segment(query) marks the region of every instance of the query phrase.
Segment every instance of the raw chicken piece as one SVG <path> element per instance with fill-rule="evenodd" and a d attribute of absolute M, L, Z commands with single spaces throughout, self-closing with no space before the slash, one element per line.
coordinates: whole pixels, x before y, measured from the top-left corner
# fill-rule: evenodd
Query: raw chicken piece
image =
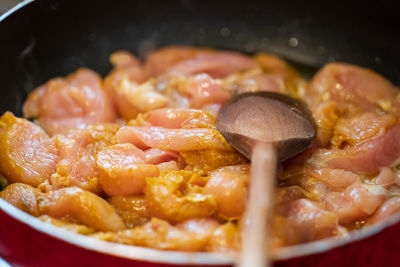
<path fill-rule="evenodd" d="M 358 207 L 362 211 L 369 215 L 373 213 L 387 198 L 387 191 L 378 185 L 371 185 L 363 183 L 358 183 L 356 182 L 347 188 L 344 192 L 345 196 Z"/>
<path fill-rule="evenodd" d="M 111 99 L 109 99 L 103 89 L 101 77 L 96 73 L 88 69 L 83 68 L 64 78 L 55 78 L 49 81 L 44 85 L 38 88 L 30 94 L 27 101 L 25 102 L 23 110 L 26 117 L 37 119 L 40 125 L 45 131 L 51 135 L 59 133 L 64 133 L 70 129 L 75 128 L 82 128 L 90 124 L 112 122 L 116 120 L 116 114 Z"/>
<path fill-rule="evenodd" d="M 286 82 L 284 78 L 278 74 L 270 73 L 265 73 L 261 68 L 257 68 L 246 72 L 240 73 L 234 73 L 221 80 L 221 83 L 232 92 L 236 94 L 241 93 L 248 92 L 265 91 L 281 93 L 289 93 Z"/>
<path fill-rule="evenodd" d="M 106 124 L 101 124 L 89 125 L 83 129 L 75 129 L 68 132 L 65 136 L 73 139 L 82 147 L 86 149 L 94 156 L 104 148 L 108 146 L 116 144 L 116 140 L 115 136 L 116 132 L 120 129 L 121 125 L 108 123 Z"/>
<path fill-rule="evenodd" d="M 160 127 L 142 127 L 124 126 L 116 133 L 117 143 L 131 143 L 141 149 L 152 148 L 157 148 L 165 150 L 178 151 L 188 151 L 210 149 L 214 149 L 229 150 L 229 146 L 221 134 L 217 130 L 205 128 L 185 129 L 168 129 Z"/>
<path fill-rule="evenodd" d="M 324 66 L 312 79 L 306 91 L 306 97 L 311 103 L 315 104 L 324 101 L 333 100 L 337 102 L 339 110 L 348 112 L 371 111 L 378 109 L 386 111 L 391 111 L 399 106 L 399 101 L 396 100 L 398 92 L 392 84 L 380 75 L 370 70 L 344 63 L 331 63 Z"/>
<path fill-rule="evenodd" d="M 209 53 L 212 51 L 211 49 L 199 48 L 184 46 L 167 46 L 160 49 L 151 52 L 147 55 L 145 67 L 147 72 L 153 77 L 158 76 L 166 72 L 174 65 L 179 62 L 195 56 L 196 55 L 204 53 Z"/>
<path fill-rule="evenodd" d="M 189 95 L 189 99 L 190 107 L 195 108 L 200 108 L 205 105 L 212 104 L 221 104 L 230 98 L 231 94 L 228 89 L 224 87 L 219 83 L 206 74 L 200 74 L 195 76 L 188 78 L 185 84 L 184 88 L 184 92 Z"/>
<path fill-rule="evenodd" d="M 159 108 L 165 107 L 168 103 L 168 98 L 159 93 L 155 90 L 154 85 L 152 81 L 144 82 L 146 83 L 139 84 L 135 81 L 132 81 L 127 75 L 123 75 L 119 77 L 118 83 L 115 82 L 112 87 L 108 86 L 107 89 L 112 97 L 116 105 L 120 115 L 126 120 L 133 119 L 141 112 L 145 112 Z"/>
<path fill-rule="evenodd" d="M 98 152 L 108 146 L 116 144 L 115 135 L 120 126 L 116 124 L 101 124 L 97 125 L 90 125 L 83 129 L 75 129 L 70 131 L 65 135 L 57 135 L 52 138 L 60 152 L 60 159 L 57 165 L 56 173 L 51 176 L 51 184 L 54 188 L 58 188 L 72 186 L 77 186 L 97 194 L 101 192 L 102 190 L 99 183 L 98 176 L 99 174 L 95 158 Z"/>
<path fill-rule="evenodd" d="M 61 135 L 56 135 L 53 139 L 59 152 L 59 161 L 56 167 L 56 172 L 51 176 L 50 183 L 54 189 L 65 187 L 77 186 L 85 190 L 98 194 L 102 191 L 98 178 L 98 171 L 95 158 L 85 147 L 81 146 L 77 140 Z"/>
<path fill-rule="evenodd" d="M 180 164 L 178 165 L 177 161 L 171 160 L 172 161 L 162 162 L 158 164 L 157 163 L 158 170 L 159 168 L 160 173 L 165 172 L 178 171 L 184 168 L 185 167 Z"/>
<path fill-rule="evenodd" d="M 400 197 L 396 196 L 389 199 L 380 206 L 371 217 L 367 220 L 366 224 L 368 225 L 372 225 L 378 222 L 382 222 L 387 219 L 397 214 L 398 215 L 400 211 Z"/>
<path fill-rule="evenodd" d="M 152 82 L 151 81 L 138 85 L 129 82 L 123 79 L 119 88 L 121 95 L 125 100 L 129 102 L 129 106 L 125 107 L 127 109 L 131 109 L 141 113 L 164 107 L 168 104 L 168 99 L 164 96 L 156 91 Z M 129 119 L 133 119 L 134 117 L 127 118 L 125 115 L 124 118 Z"/>
<path fill-rule="evenodd" d="M 235 252 L 241 250 L 241 234 L 238 228 L 233 222 L 228 222 L 224 224 L 217 227 L 211 236 L 206 249 L 207 251 L 225 253 Z"/>
<path fill-rule="evenodd" d="M 398 174 L 391 169 L 387 167 L 383 167 L 377 176 L 375 177 L 374 182 L 376 184 L 386 188 L 397 183 L 400 180 Z"/>
<path fill-rule="evenodd" d="M 175 108 L 177 109 L 168 108 L 166 109 L 158 109 L 150 112 L 148 116 L 147 120 L 150 124 L 154 126 L 158 126 L 171 129 L 190 128 L 210 128 L 214 127 L 215 123 L 215 118 L 210 115 L 202 110 L 194 109 L 183 109 Z"/>
<path fill-rule="evenodd" d="M 216 212 L 217 204 L 215 197 L 213 195 L 205 193 L 203 187 L 198 185 L 198 181 L 203 179 L 197 174 L 189 171 L 185 171 L 173 171 L 156 178 L 147 178 L 146 181 L 145 196 L 146 206 L 149 214 L 158 218 L 164 219 L 170 222 L 175 223 L 195 218 L 205 218 L 210 216 Z"/>
<path fill-rule="evenodd" d="M 351 222 L 365 218 L 373 213 L 383 202 L 387 197 L 387 191 L 380 186 L 361 182 L 359 176 L 348 171 L 336 169 L 323 168 L 312 172 L 309 177 L 303 178 L 300 185 L 308 192 L 307 196 L 312 199 L 317 201 L 324 205 L 327 210 L 333 212 L 337 215 L 341 225 L 345 225 Z"/>
<path fill-rule="evenodd" d="M 97 154 L 97 165 L 99 169 L 99 177 L 101 185 L 106 194 L 110 196 L 117 195 L 123 195 L 138 194 L 142 193 L 146 184 L 145 179 L 148 177 L 155 177 L 159 175 L 159 170 L 156 165 L 145 164 L 145 153 L 131 144 L 128 143 L 124 144 L 119 144 L 105 148 Z"/>
<path fill-rule="evenodd" d="M 256 68 L 259 66 L 254 60 L 239 53 L 231 52 L 220 51 L 218 52 L 200 53 L 192 57 L 173 65 L 168 71 L 170 73 L 177 74 L 175 73 L 190 75 L 196 74 L 205 73 L 209 75 L 214 78 L 223 78 L 234 72 L 244 71 Z"/>
<path fill-rule="evenodd" d="M 328 198 L 326 201 L 329 206 L 329 209 L 337 213 L 341 224 L 345 224 L 357 220 L 362 219 L 370 215 L 385 201 L 387 197 L 387 193 L 382 187 L 375 185 L 369 185 L 361 183 L 355 183 L 348 187 L 339 198 L 340 199 L 335 199 L 335 197 L 331 199 Z"/>
<path fill-rule="evenodd" d="M 129 228 L 131 228 L 142 225 L 149 221 L 150 217 L 147 211 L 145 204 L 144 196 L 140 195 L 129 195 L 127 196 L 117 195 L 109 198 L 108 201 L 113 207 L 116 211 L 121 217 L 125 225 Z"/>
<path fill-rule="evenodd" d="M 173 160 L 177 160 L 179 157 L 179 153 L 172 151 L 168 151 L 155 148 L 153 148 L 145 151 L 144 150 L 145 156 L 145 162 L 148 164 L 159 164 L 164 162 L 168 162 Z"/>
<path fill-rule="evenodd" d="M 337 215 L 331 212 L 325 210 L 316 202 L 302 198 L 286 203 L 286 208 L 281 210 L 283 213 L 274 216 L 271 224 L 272 230 L 271 235 L 271 246 L 276 247 L 287 246 L 321 239 L 337 235 L 340 228 Z"/>
<path fill-rule="evenodd" d="M 341 169 L 321 168 L 316 168 L 312 170 L 311 171 L 309 175 L 314 178 L 315 178 L 323 182 L 327 185 L 332 189 L 339 191 L 345 189 L 349 186 L 358 181 L 359 181 L 359 176 L 353 172 L 347 171 Z"/>
<path fill-rule="evenodd" d="M 67 188 L 64 188 L 40 195 L 38 198 L 38 203 L 39 211 L 43 214 L 45 214 L 55 218 L 61 218 L 67 216 L 71 217 L 86 225 L 99 231 L 116 231 L 125 229 L 126 227 L 120 218 L 109 203 L 100 197 L 94 194 L 76 187 L 71 187 Z"/>
<path fill-rule="evenodd" d="M 309 159 L 309 162 L 317 166 L 326 166 L 332 168 L 344 169 L 349 171 L 367 174 L 373 174 L 379 171 L 383 167 L 395 165 L 400 155 L 400 123 L 398 122 L 385 133 L 366 140 L 358 145 L 341 150 L 337 149 L 329 149 L 331 150 L 324 149 L 316 150 L 313 157 Z"/>
<path fill-rule="evenodd" d="M 290 185 L 297 185 L 303 189 L 302 193 L 306 197 L 319 203 L 321 207 L 333 213 L 338 216 L 339 224 L 346 225 L 356 220 L 364 219 L 373 213 L 385 200 L 388 195 L 387 191 L 380 185 L 369 184 L 362 182 L 360 176 L 352 172 L 340 169 L 324 168 L 318 168 L 308 165 L 300 165 L 296 168 L 292 167 L 292 171 L 286 170 L 285 178 L 285 182 Z M 279 210 L 287 210 L 287 203 L 284 206 L 279 208 Z"/>
<path fill-rule="evenodd" d="M 41 183 L 49 179 L 51 174 L 55 172 L 58 156 L 58 152 L 56 147 L 53 142 L 45 132 L 38 126 L 24 119 L 16 118 L 11 112 L 7 112 L 0 117 L 0 144 L 2 148 L 0 151 L 0 172 L 11 182 L 21 182 L 36 187 Z"/>
<path fill-rule="evenodd" d="M 196 150 L 192 151 L 182 152 L 180 154 L 184 161 L 187 169 L 196 169 L 206 171 L 214 170 L 214 169 L 225 166 L 230 166 L 247 163 L 249 161 L 236 151 L 232 149 L 233 150 L 209 149 L 204 150 Z"/>
<path fill-rule="evenodd" d="M 274 214 L 277 215 L 281 216 L 285 216 L 287 215 L 287 211 L 293 201 L 304 198 L 306 198 L 307 192 L 303 189 L 300 187 L 296 185 L 292 186 L 284 187 L 279 187 L 275 189 L 275 193 Z"/>
<path fill-rule="evenodd" d="M 237 165 L 235 166 L 227 166 L 213 171 L 209 174 L 210 178 L 204 188 L 204 193 L 214 195 L 217 201 L 217 214 L 225 218 L 238 218 L 244 213 L 246 206 L 249 175 L 249 165 Z"/>
<path fill-rule="evenodd" d="M 150 112 L 147 116 L 147 121 L 153 126 L 157 126 L 171 129 L 190 128 L 210 128 L 214 127 L 215 123 L 215 118 L 210 115 L 202 110 L 192 109 L 181 109 L 177 108 L 175 109 L 169 108 L 164 109 L 158 109 Z"/>
<path fill-rule="evenodd" d="M 152 88 L 158 93 L 163 95 L 168 100 L 166 105 L 171 108 L 179 108 L 188 109 L 190 108 L 199 109 L 204 106 L 217 104 L 220 105 L 230 98 L 231 94 L 230 90 L 224 85 L 223 81 L 213 78 L 207 74 L 203 73 L 198 75 L 188 76 L 184 76 L 177 74 L 171 74 L 167 76 L 160 77 L 156 80 L 151 80 L 145 84 L 151 84 Z M 154 105 L 150 105 L 151 108 Z"/>
<path fill-rule="evenodd" d="M 123 118 L 128 119 L 134 118 L 137 114 L 137 110 L 131 108 L 133 107 L 129 100 L 125 94 L 128 92 L 124 92 L 121 88 L 123 86 L 128 87 L 145 82 L 147 80 L 148 76 L 141 63 L 138 59 L 128 52 L 124 51 L 119 51 L 114 53 L 110 57 L 110 61 L 114 66 L 114 68 L 109 75 L 105 78 L 104 83 L 104 87 L 109 96 L 113 101 L 119 113 Z"/>
<path fill-rule="evenodd" d="M 2 191 L 0 193 L 0 197 L 12 205 L 34 216 L 39 216 L 40 214 L 37 204 L 37 197 L 41 191 L 29 185 L 21 183 L 15 183 L 8 186 Z"/>
<path fill-rule="evenodd" d="M 397 119 L 393 114 L 388 114 L 380 115 L 374 112 L 367 112 L 348 117 L 343 117 L 338 120 L 335 126 L 331 143 L 336 147 L 341 147 L 344 145 L 348 145 L 353 146 L 358 144 L 368 139 L 385 134 L 387 131 L 389 129 L 396 123 Z"/>
<path fill-rule="evenodd" d="M 309 200 L 303 199 L 293 201 L 289 208 L 287 217 L 291 225 L 296 228 L 297 233 L 293 236 L 297 236 L 299 242 L 301 243 L 333 236 L 337 233 L 339 225 L 338 224 L 338 217 L 334 213 L 323 210 L 317 203 Z M 292 239 L 294 237 L 289 237 Z"/>

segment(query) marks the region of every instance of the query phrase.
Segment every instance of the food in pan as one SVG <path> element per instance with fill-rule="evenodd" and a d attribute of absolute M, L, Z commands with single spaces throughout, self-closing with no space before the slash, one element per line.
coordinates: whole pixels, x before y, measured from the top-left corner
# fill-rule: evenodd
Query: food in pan
<path fill-rule="evenodd" d="M 92 70 L 82 68 L 64 78 L 54 78 L 34 90 L 28 97 L 23 107 L 24 118 L 18 118 L 8 111 L 0 117 L 0 172 L 5 182 L 0 197 L 22 210 L 44 221 L 74 232 L 107 241 L 167 250 L 232 252 L 240 249 L 241 239 L 240 226 L 246 203 L 249 178 L 249 162 L 229 145 L 215 127 L 215 119 L 220 106 L 233 95 L 251 91 L 271 91 L 286 94 L 304 101 L 312 112 L 318 127 L 317 139 L 309 149 L 279 166 L 271 228 L 270 246 L 274 248 L 299 244 L 331 237 L 339 238 L 362 227 L 378 223 L 400 211 L 400 171 L 397 167 L 400 156 L 400 98 L 398 89 L 387 80 L 373 71 L 344 63 L 330 63 L 318 71 L 310 81 L 303 79 L 298 72 L 282 60 L 270 54 L 260 53 L 251 57 L 236 52 L 190 47 L 170 46 L 151 52 L 143 63 L 129 52 L 119 51 L 109 56 L 114 68 L 104 79 Z"/>

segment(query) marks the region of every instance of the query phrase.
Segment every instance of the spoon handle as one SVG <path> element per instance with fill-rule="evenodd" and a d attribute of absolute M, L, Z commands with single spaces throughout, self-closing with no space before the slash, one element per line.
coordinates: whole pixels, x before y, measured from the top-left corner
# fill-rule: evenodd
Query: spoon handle
<path fill-rule="evenodd" d="M 242 244 L 242 251 L 239 260 L 239 267 L 259 267 L 270 266 L 267 252 L 268 250 L 268 231 L 267 224 L 271 214 L 272 210 L 277 161 L 276 150 L 271 144 L 259 143 L 253 147 L 251 161 L 251 178 L 249 184 L 249 196 L 242 226 L 243 239 Z"/>

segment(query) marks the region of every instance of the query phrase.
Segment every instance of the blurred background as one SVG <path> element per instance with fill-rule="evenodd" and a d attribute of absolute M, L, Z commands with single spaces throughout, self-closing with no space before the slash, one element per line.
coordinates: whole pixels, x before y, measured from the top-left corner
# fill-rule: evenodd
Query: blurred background
<path fill-rule="evenodd" d="M 0 14 L 4 13 L 5 12 L 12 7 L 17 4 L 17 3 L 23 1 L 21 0 L 0 0 Z"/>

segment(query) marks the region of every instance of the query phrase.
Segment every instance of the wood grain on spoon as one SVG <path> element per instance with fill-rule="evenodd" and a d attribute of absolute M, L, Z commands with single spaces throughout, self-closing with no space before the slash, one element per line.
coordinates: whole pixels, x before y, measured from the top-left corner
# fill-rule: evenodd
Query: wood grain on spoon
<path fill-rule="evenodd" d="M 249 186 L 249 203 L 253 204 L 248 205 L 244 219 L 243 226 L 244 234 L 242 244 L 242 253 L 239 261 L 240 267 L 251 266 L 266 266 L 265 257 L 258 255 L 264 255 L 268 246 L 267 242 L 268 238 L 267 223 L 271 214 L 267 209 L 272 206 L 275 181 L 276 168 L 277 162 L 275 149 L 273 148 L 271 144 L 259 143 L 253 148 L 253 151 L 251 161 L 251 178 Z M 257 220 L 252 220 L 252 218 L 257 218 Z M 253 229 L 259 229 L 256 231 Z"/>
<path fill-rule="evenodd" d="M 243 245 L 242 252 L 239 258 L 239 265 L 256 267 L 269 265 L 269 261 L 267 252 L 268 240 L 267 223 L 272 212 L 272 206 L 277 162 L 285 160 L 301 152 L 309 146 L 315 138 L 316 128 L 311 114 L 302 102 L 282 94 L 267 92 L 258 92 L 254 93 L 247 93 L 236 96 L 223 106 L 218 115 L 216 123 L 217 129 L 222 133 L 229 143 L 252 162 L 249 195 L 243 226 Z"/>

